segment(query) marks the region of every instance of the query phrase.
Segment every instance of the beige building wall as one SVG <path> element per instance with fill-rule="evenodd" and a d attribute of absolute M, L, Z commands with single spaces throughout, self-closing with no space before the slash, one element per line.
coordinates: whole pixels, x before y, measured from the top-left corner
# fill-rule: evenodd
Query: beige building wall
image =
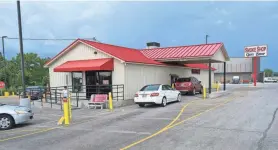
<path fill-rule="evenodd" d="M 125 83 L 125 98 L 127 99 L 131 99 L 133 98 L 135 93 L 141 89 L 144 85 L 151 84 L 171 84 L 171 79 L 170 74 L 175 74 L 179 76 L 180 77 L 185 77 L 194 76 L 204 84 L 208 87 L 208 70 L 201 70 L 200 74 L 199 75 L 195 74 L 191 74 L 191 70 L 190 68 L 178 67 L 156 66 L 152 65 L 132 64 L 126 64 L 125 73 L 125 78 L 126 76 Z M 213 83 L 214 81 L 214 73 L 212 70 L 212 75 L 211 77 Z"/>

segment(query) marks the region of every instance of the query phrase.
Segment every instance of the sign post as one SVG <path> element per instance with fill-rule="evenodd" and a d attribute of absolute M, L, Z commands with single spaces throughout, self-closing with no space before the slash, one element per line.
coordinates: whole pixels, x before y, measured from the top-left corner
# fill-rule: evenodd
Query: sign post
<path fill-rule="evenodd" d="M 253 63 L 253 76 L 252 74 L 254 86 L 256 86 L 257 78 L 257 65 L 258 57 L 266 57 L 268 53 L 268 49 L 267 45 L 262 45 L 258 46 L 249 46 L 244 48 L 245 57 L 248 58 L 253 58 L 254 56 Z"/>

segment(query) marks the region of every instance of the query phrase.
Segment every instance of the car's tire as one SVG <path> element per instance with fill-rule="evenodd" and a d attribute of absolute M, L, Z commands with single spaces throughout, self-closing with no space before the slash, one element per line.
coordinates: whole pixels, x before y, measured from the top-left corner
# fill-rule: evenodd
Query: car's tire
<path fill-rule="evenodd" d="M 6 130 L 10 129 L 14 126 L 15 122 L 14 124 L 14 118 L 13 120 L 12 116 L 4 114 L 2 115 L 0 115 L 0 130 Z"/>
<path fill-rule="evenodd" d="M 162 107 L 165 107 L 167 105 L 167 101 L 166 97 L 163 97 L 161 104 Z"/>
<path fill-rule="evenodd" d="M 139 104 L 138 103 L 139 107 L 144 107 L 146 105 L 144 104 Z"/>
<path fill-rule="evenodd" d="M 177 102 L 181 102 L 181 94 L 178 94 L 177 101 Z"/>

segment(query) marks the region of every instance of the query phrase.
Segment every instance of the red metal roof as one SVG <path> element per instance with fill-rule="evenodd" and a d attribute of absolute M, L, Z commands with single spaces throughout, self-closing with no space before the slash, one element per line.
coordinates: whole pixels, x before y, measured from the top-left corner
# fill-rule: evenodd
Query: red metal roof
<path fill-rule="evenodd" d="M 79 40 L 98 49 L 106 53 L 124 61 L 127 62 L 141 63 L 148 64 L 165 65 L 165 64 L 155 61 L 152 59 L 148 58 L 139 51 L 140 50 L 135 49 L 118 46 L 107 44 L 96 42 L 85 40 Z"/>
<path fill-rule="evenodd" d="M 82 60 L 68 61 L 59 66 L 58 66 L 54 68 L 54 72 L 67 72 L 80 71 L 97 70 L 111 70 L 111 72 L 114 68 L 113 62 L 113 58 L 107 58 L 103 59 L 98 59 Z"/>
<path fill-rule="evenodd" d="M 188 46 L 168 47 L 162 48 L 145 49 L 141 51 L 146 57 L 151 58 L 156 60 L 159 59 L 172 59 L 179 58 L 177 59 L 183 58 L 202 57 L 206 57 L 213 56 L 222 45 L 223 47 L 223 43 L 213 43 L 211 44 L 192 45 Z"/>
<path fill-rule="evenodd" d="M 209 66 L 205 64 L 185 64 L 186 67 L 200 69 L 204 70 L 208 70 L 209 68 Z M 211 68 L 214 72 L 216 69 L 212 67 Z"/>
<path fill-rule="evenodd" d="M 75 45 L 76 43 L 81 42 L 93 47 L 113 57 L 117 58 L 126 62 L 138 63 L 149 64 L 159 65 L 172 66 L 167 64 L 155 61 L 155 59 L 164 58 L 175 58 L 192 57 L 211 56 L 224 44 L 220 43 L 209 44 L 186 46 L 174 47 L 158 48 L 141 50 L 129 48 L 118 46 L 102 43 L 91 41 L 80 39 L 78 39 L 72 43 L 62 51 L 45 64 L 46 65 L 48 65 L 56 59 L 63 55 L 63 54 L 71 49 L 71 47 Z M 188 64 L 184 66 L 191 68 L 208 69 L 208 66 L 204 64 Z M 69 63 L 73 61 L 69 61 L 68 63 Z"/>

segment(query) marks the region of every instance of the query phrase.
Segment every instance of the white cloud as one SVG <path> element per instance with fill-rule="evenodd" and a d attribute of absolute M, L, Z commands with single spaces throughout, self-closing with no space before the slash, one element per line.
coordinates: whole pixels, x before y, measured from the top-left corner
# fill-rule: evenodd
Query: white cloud
<path fill-rule="evenodd" d="M 30 15 L 25 22 L 26 25 L 32 25 L 41 23 L 43 20 L 43 18 L 38 14 L 34 14 L 36 15 Z"/>
<path fill-rule="evenodd" d="M 173 39 L 170 41 L 173 43 L 177 43 L 177 40 Z"/>
<path fill-rule="evenodd" d="M 224 23 L 224 21 L 222 20 L 217 20 L 215 23 L 219 25 Z"/>
<path fill-rule="evenodd" d="M 25 1 L 21 1 L 21 10 L 22 20 L 23 38 L 80 38 L 84 37 L 89 38 L 95 37 L 97 33 L 97 35 L 104 35 L 101 37 L 106 37 L 105 34 L 107 34 L 104 29 L 102 25 L 109 22 L 108 18 L 112 15 L 114 10 L 119 2 L 93 2 L 89 1 L 85 2 L 74 2 L 66 1 L 68 2 L 55 1 L 41 2 L 35 1 L 31 2 Z M 0 35 L 6 35 L 10 37 L 18 37 L 18 24 L 16 6 L 16 2 L 8 2 L 0 4 Z M 32 50 L 41 51 L 44 53 L 57 53 L 57 49 L 53 48 L 47 49 L 47 52 L 41 50 L 44 48 L 55 46 L 56 47 L 63 45 L 63 41 L 24 41 L 24 48 L 26 52 Z M 17 51 L 19 46 L 18 45 L 18 40 L 7 40 L 7 48 L 13 49 L 13 51 Z M 15 42 L 15 44 L 11 44 L 11 42 Z M 66 41 L 67 44 L 70 41 Z"/>
<path fill-rule="evenodd" d="M 22 17 L 23 35 L 24 37 L 43 38 L 49 37 L 49 35 L 63 38 L 71 36 L 72 39 L 74 34 L 75 35 L 79 28 L 83 28 L 83 25 L 87 23 L 87 24 L 92 26 L 96 24 L 95 20 L 100 21 L 104 21 L 109 15 L 113 14 L 113 8 L 118 2 L 25 2 L 21 2 Z M 0 31 L 7 31 L 0 34 L 4 34 L 12 36 L 17 36 L 17 17 L 15 3 L 4 3 L 0 8 L 0 20 L 1 24 L 0 27 Z M 83 32 L 78 36 L 82 37 L 85 32 Z M 96 27 L 101 28 L 101 24 Z M 2 15 L 4 14 L 10 14 L 8 15 Z M 97 30 L 95 25 L 95 30 Z M 13 27 L 10 26 L 13 25 Z"/>
<path fill-rule="evenodd" d="M 215 10 L 216 14 L 218 15 L 227 16 L 225 15 L 230 15 L 231 13 L 231 12 L 223 8 L 220 8 L 216 7 Z"/>
<path fill-rule="evenodd" d="M 230 21 L 229 20 L 227 27 L 229 30 L 235 30 L 236 28 L 234 24 Z"/>
<path fill-rule="evenodd" d="M 227 11 L 228 10 L 222 9 L 220 12 L 224 15 L 229 15 L 231 13 Z"/>

